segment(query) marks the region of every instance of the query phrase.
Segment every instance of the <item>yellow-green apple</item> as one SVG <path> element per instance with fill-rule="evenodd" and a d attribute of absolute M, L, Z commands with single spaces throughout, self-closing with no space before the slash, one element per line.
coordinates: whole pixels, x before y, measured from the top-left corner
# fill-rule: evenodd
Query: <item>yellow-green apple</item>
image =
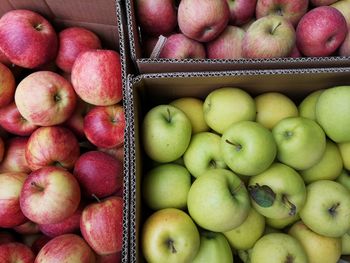
<path fill-rule="evenodd" d="M 265 218 L 260 214 L 252 207 L 249 212 L 248 216 L 242 224 L 235 228 L 227 232 L 223 233 L 227 239 L 230 245 L 233 249 L 240 250 L 247 250 L 253 247 L 256 241 L 263 235 L 265 227 Z"/>
<path fill-rule="evenodd" d="M 191 176 L 186 168 L 177 164 L 170 163 L 166 164 L 163 164 L 156 167 L 151 170 L 144 176 L 142 186 L 142 193 L 143 199 L 147 205 L 149 207 L 154 210 L 169 208 L 185 209 L 187 206 L 187 198 L 188 194 L 191 184 Z"/>
<path fill-rule="evenodd" d="M 311 93 L 302 100 L 298 107 L 299 113 L 300 116 L 306 118 L 316 121 L 316 104 L 319 97 L 324 90 L 323 89 L 321 90 L 317 90 Z"/>
<path fill-rule="evenodd" d="M 229 6 L 230 15 L 229 24 L 238 26 L 242 26 L 248 22 L 253 18 L 255 13 L 256 5 L 257 0 L 237 0 L 233 1 L 229 0 L 226 0 Z"/>
<path fill-rule="evenodd" d="M 343 164 L 345 169 L 350 170 L 350 141 L 348 142 L 342 143 L 338 143 L 338 148 L 340 152 L 342 158 Z"/>
<path fill-rule="evenodd" d="M 8 231 L 2 230 L 0 232 L 0 245 L 9 243 L 14 242 L 15 242 L 15 237 L 13 233 Z"/>
<path fill-rule="evenodd" d="M 209 127 L 219 134 L 221 134 L 233 123 L 245 120 L 255 120 L 256 114 L 256 110 L 255 103 L 253 99 L 247 92 L 243 90 L 238 88 L 228 87 L 223 87 L 215 90 L 209 93 L 205 99 L 203 106 L 204 118 Z"/>
<path fill-rule="evenodd" d="M 350 234 L 348 233 L 346 233 L 342 236 L 341 241 L 341 254 L 344 255 L 350 255 Z"/>
<path fill-rule="evenodd" d="M 339 177 L 335 180 L 341 184 L 350 191 L 350 174 L 346 171 L 348 170 L 342 170 L 341 175 L 340 173 Z"/>
<path fill-rule="evenodd" d="M 217 37 L 213 40 L 207 43 L 206 44 L 206 48 L 207 58 L 212 59 L 237 59 L 242 58 L 242 44 L 245 31 L 239 27 L 235 26 L 227 26 L 223 32 Z M 237 1 L 229 1 L 234 3 Z"/>
<path fill-rule="evenodd" d="M 169 104 L 176 107 L 184 112 L 191 122 L 192 128 L 192 134 L 194 134 L 200 132 L 204 132 L 209 130 L 209 128 L 204 119 L 203 106 L 203 101 L 200 99 L 192 97 L 184 97 L 177 99 L 174 100 Z"/>
<path fill-rule="evenodd" d="M 292 224 L 300 219 L 299 213 L 298 213 L 293 216 L 288 217 L 286 218 L 280 219 L 270 218 L 266 217 L 266 225 L 272 228 L 278 229 L 282 229 Z"/>
<path fill-rule="evenodd" d="M 200 244 L 200 236 L 197 227 L 189 215 L 181 210 L 173 208 L 169 208 L 165 209 L 159 210 L 148 217 L 142 227 L 141 238 L 142 253 L 148 262 L 174 262 L 192 262 L 199 250 Z"/>
<path fill-rule="evenodd" d="M 0 81 L 1 85 L 0 90 L 0 108 L 5 106 L 9 104 L 13 99 L 16 87 L 15 78 L 12 72 L 8 67 L 1 63 L 0 64 Z"/>
<path fill-rule="evenodd" d="M 242 175 L 253 176 L 261 173 L 267 169 L 273 162 L 275 160 L 277 148 L 271 131 L 260 124 L 252 121 L 241 121 L 231 125 L 226 129 L 222 135 L 220 145 L 220 149 L 223 160 L 232 171 Z"/>
<path fill-rule="evenodd" d="M 320 95 L 318 100 L 316 104 L 316 117 L 317 121 L 330 139 L 337 143 L 347 142 L 350 141 L 350 104 L 347 102 L 350 98 L 350 86 L 338 86 L 326 90 Z"/>
<path fill-rule="evenodd" d="M 309 2 L 308 0 L 296 0 L 292 1 L 286 0 L 257 0 L 256 9 L 256 18 L 258 19 L 265 16 L 272 14 L 282 16 L 288 20 L 295 28 L 299 21 L 304 15 L 308 10 L 308 6 Z"/>
<path fill-rule="evenodd" d="M 309 11 L 302 17 L 297 26 L 296 31 L 296 40 L 297 46 L 303 55 L 308 56 L 320 57 L 321 56 L 328 56 L 333 54 L 345 39 L 348 30 L 346 21 L 342 13 L 335 8 L 330 6 L 320 6 Z"/>
<path fill-rule="evenodd" d="M 121 65 L 120 55 L 116 51 L 110 50 L 89 50 L 79 54 L 74 63 L 71 74 L 71 78 L 74 89 L 81 99 L 90 104 L 101 106 L 106 106 L 116 104 L 122 100 L 122 88 Z"/>
<path fill-rule="evenodd" d="M 291 99 L 285 95 L 281 93 L 273 92 L 267 92 L 255 97 L 256 109 L 257 114 L 256 117 L 256 122 L 261 124 L 268 129 L 272 129 L 279 121 L 288 117 L 295 117 L 299 116 L 297 107 Z"/>
<path fill-rule="evenodd" d="M 33 124 L 41 126 L 48 126 L 60 124 L 67 120 L 73 112 L 76 104 L 76 95 L 72 86 L 68 81 L 58 74 L 50 71 L 37 71 L 24 78 L 18 85 L 15 94 L 15 102 L 19 111 L 24 118 Z"/>
<path fill-rule="evenodd" d="M 347 22 L 348 28 L 350 24 L 350 1 L 348 0 L 339 0 L 332 4 L 331 6 L 337 9 L 342 13 L 345 18 Z"/>
<path fill-rule="evenodd" d="M 219 135 L 211 132 L 201 132 L 192 136 L 190 143 L 186 151 L 183 156 L 184 163 L 191 175 L 197 178 L 210 169 L 223 168 L 223 169 L 227 167 L 224 161 L 221 149 L 220 148 L 220 143 L 221 139 Z"/>
<path fill-rule="evenodd" d="M 110 155 L 106 153 L 99 151 L 89 151 L 82 154 L 77 160 L 75 164 L 73 173 L 76 178 L 77 179 L 82 190 L 83 195 L 87 197 L 97 196 L 99 198 L 107 197 L 122 188 L 123 184 L 123 167 L 121 162 Z"/>
<path fill-rule="evenodd" d="M 120 197 L 113 196 L 89 205 L 85 207 L 81 216 L 80 225 L 80 229 L 83 236 L 86 241 L 97 254 L 104 255 L 115 253 L 122 250 L 123 230 L 123 199 Z"/>
<path fill-rule="evenodd" d="M 273 233 L 282 233 L 282 230 L 280 229 L 274 228 L 268 225 L 266 225 L 264 231 L 263 235 L 265 235 Z"/>
<path fill-rule="evenodd" d="M 249 214 L 250 206 L 250 202 L 247 190 L 244 184 L 239 177 L 229 170 L 221 169 L 211 169 L 196 179 L 191 186 L 188 196 L 187 204 L 189 213 L 193 220 L 201 227 L 214 232 L 225 232 L 237 227 L 242 224 Z"/>
<path fill-rule="evenodd" d="M 88 263 L 95 263 L 96 261 L 95 256 L 92 250 L 86 242 L 80 236 L 73 234 L 66 234 L 57 237 L 49 241 L 39 252 L 35 260 L 35 263 L 58 263 L 65 262 Z"/>
<path fill-rule="evenodd" d="M 27 177 L 27 174 L 18 172 L 9 172 L 0 174 L 0 227 L 5 228 L 11 228 L 16 226 L 22 224 L 27 221 L 21 209 L 20 204 L 20 196 L 22 188 Z"/>
<path fill-rule="evenodd" d="M 303 206 L 306 198 L 306 191 L 304 182 L 301 176 L 295 170 L 288 166 L 280 163 L 274 163 L 264 172 L 251 178 L 249 182 L 248 190 L 249 190 L 253 206 L 258 212 L 266 217 L 278 219 L 288 218 L 297 214 Z"/>
<path fill-rule="evenodd" d="M 256 20 L 247 30 L 245 35 L 243 39 L 242 50 L 243 57 L 248 58 L 264 58 L 287 57 L 291 52 L 294 47 L 295 43 L 296 37 L 295 31 L 293 25 L 285 18 L 281 16 L 277 15 L 268 15 Z"/>
<path fill-rule="evenodd" d="M 309 263 L 325 263 L 336 262 L 340 259 L 342 246 L 341 243 L 341 238 L 328 237 L 320 235 L 314 232 L 305 225 L 302 221 L 298 221 L 289 229 L 288 234 L 297 239 L 305 251 L 307 255 Z"/>
<path fill-rule="evenodd" d="M 332 4 L 338 1 L 339 0 L 310 0 L 310 1 L 313 6 L 327 6 Z"/>
<path fill-rule="evenodd" d="M 171 162 L 174 161 L 183 155 L 187 148 L 190 142 L 192 131 L 191 122 L 184 112 L 173 106 L 164 104 L 154 107 L 146 113 L 146 115 L 143 120 L 142 128 L 143 146 L 146 153 L 151 159 L 161 163 Z"/>
<path fill-rule="evenodd" d="M 287 234 L 283 233 L 272 233 L 264 236 L 257 241 L 252 250 L 250 260 L 251 263 L 278 263 L 282 262 L 289 263 L 293 262 L 304 263 L 308 263 L 308 259 L 306 253 L 300 243 L 293 237 Z"/>
<path fill-rule="evenodd" d="M 191 263 L 201 263 L 205 262 L 218 263 L 233 263 L 233 255 L 229 244 L 225 236 L 221 233 L 213 232 L 204 230 L 200 230 L 200 245 L 199 250 L 197 254 Z"/>
<path fill-rule="evenodd" d="M 27 143 L 25 154 L 25 156 L 29 166 L 33 171 L 46 166 L 53 165 L 62 167 L 67 169 L 71 169 L 74 165 L 80 154 L 79 144 L 75 136 L 69 129 L 59 126 L 51 126 L 47 127 L 41 127 L 34 131 L 30 137 Z"/>
<path fill-rule="evenodd" d="M 80 202 L 80 190 L 79 185 L 75 177 L 69 172 L 61 168 L 52 166 L 48 166 L 31 172 L 26 179 L 20 193 L 20 206 L 23 213 L 29 220 L 39 224 L 46 224 L 57 223 L 65 219 L 74 214 Z"/>
<path fill-rule="evenodd" d="M 324 132 L 320 126 L 315 121 L 301 117 L 291 117 L 281 120 L 272 130 L 272 132 L 277 145 L 277 157 L 279 161 L 297 170 L 304 170 L 309 168 L 316 164 L 322 157 L 326 148 L 326 137 Z"/>
<path fill-rule="evenodd" d="M 307 195 L 305 204 L 300 213 L 301 220 L 312 230 L 318 234 L 330 237 L 340 237 L 348 231 L 350 227 L 350 222 L 349 218 L 350 212 L 350 191 L 340 184 L 340 183 L 328 180 L 320 180 L 307 185 Z"/>
<path fill-rule="evenodd" d="M 180 29 L 182 33 L 188 37 L 201 42 L 206 42 L 210 41 L 214 39 L 222 32 L 229 22 L 229 18 L 230 14 L 228 5 L 226 0 L 182 0 L 179 5 L 178 10 L 178 24 Z M 197 12 L 200 10 L 202 12 Z"/>
<path fill-rule="evenodd" d="M 28 138 L 26 137 L 12 137 L 7 140 L 5 146 L 6 147 L 4 157 L 1 163 L 0 164 L 0 173 L 9 172 L 17 172 L 30 173 L 31 171 L 27 162 L 25 155 L 26 148 L 28 140 Z"/>
<path fill-rule="evenodd" d="M 16 230 L 14 231 L 22 235 L 34 234 L 38 234 L 40 232 L 39 227 L 39 225 L 29 220 L 26 221 L 26 222 L 20 225 L 16 226 L 12 229 Z"/>
<path fill-rule="evenodd" d="M 18 10 L 11 10 L 3 15 L 0 20 L 0 49 L 13 64 L 26 68 L 35 68 L 44 64 L 54 59 L 57 53 L 58 44 L 56 32 L 48 20 L 39 14 L 29 10 L 20 9 Z"/>
<path fill-rule="evenodd" d="M 118 146 L 121 146 L 124 142 L 124 135 L 126 123 L 125 118 L 125 114 L 123 106 L 117 104 L 107 106 L 96 106 L 89 111 L 84 118 L 83 128 L 86 138 L 93 144 L 98 147 L 111 148 Z"/>
<path fill-rule="evenodd" d="M 24 263 L 33 263 L 35 258 L 34 254 L 33 253 L 30 248 L 25 245 L 21 243 L 15 242 L 11 243 L 9 243 L 1 245 L 0 246 L 0 262 L 5 263 L 13 263 L 17 262 Z"/>

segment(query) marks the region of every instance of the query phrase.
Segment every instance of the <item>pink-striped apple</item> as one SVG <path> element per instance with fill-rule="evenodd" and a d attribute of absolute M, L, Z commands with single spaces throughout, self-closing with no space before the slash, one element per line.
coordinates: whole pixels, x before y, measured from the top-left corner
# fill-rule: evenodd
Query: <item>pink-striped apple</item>
<path fill-rule="evenodd" d="M 5 106 L 9 104 L 13 99 L 15 92 L 16 85 L 14 76 L 10 69 L 6 66 L 4 64 L 0 63 L 0 81 L 1 85 L 0 90 L 0 108 Z"/>
<path fill-rule="evenodd" d="M 229 6 L 230 13 L 230 17 L 229 24 L 237 26 L 241 26 L 248 22 L 254 17 L 255 13 L 256 6 L 257 0 L 236 0 L 234 1 L 230 0 L 226 0 Z"/>
<path fill-rule="evenodd" d="M 0 246 L 0 262 L 5 263 L 13 263 L 17 262 L 24 263 L 33 263 L 35 258 L 35 257 L 33 253 L 30 248 L 23 244 L 16 242 L 12 242 L 14 243 L 9 243 L 1 245 Z"/>
<path fill-rule="evenodd" d="M 25 155 L 28 139 L 27 137 L 12 137 L 6 141 L 5 148 L 6 146 L 5 154 L 3 160 L 0 164 L 0 173 L 9 172 L 17 172 L 30 173 L 31 171 L 27 162 Z"/>

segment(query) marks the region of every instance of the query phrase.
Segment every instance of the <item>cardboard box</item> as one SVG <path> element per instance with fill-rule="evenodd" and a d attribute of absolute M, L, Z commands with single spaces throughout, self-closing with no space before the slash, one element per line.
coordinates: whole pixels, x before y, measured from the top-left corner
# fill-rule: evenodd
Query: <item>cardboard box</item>
<path fill-rule="evenodd" d="M 144 74 L 136 77 L 128 76 L 128 83 L 129 87 L 127 96 L 129 97 L 128 116 L 130 123 L 130 229 L 130 262 L 144 262 L 140 248 L 140 231 L 143 223 L 146 218 L 151 212 L 142 201 L 141 194 L 141 186 L 142 176 L 149 170 L 149 163 L 145 163 L 145 156 L 142 146 L 140 129 L 144 115 L 153 107 L 160 104 L 166 104 L 174 99 L 189 96 L 195 97 L 203 99 L 213 90 L 222 87 L 239 87 L 249 92 L 252 96 L 271 91 L 280 92 L 292 98 L 298 106 L 303 97 L 316 90 L 328 88 L 339 85 L 350 85 L 350 68 L 330 68 L 318 69 L 314 68 L 312 69 L 268 70 L 264 70 L 212 72 L 174 73 L 152 74 Z M 350 258 L 346 259 L 350 262 Z"/>

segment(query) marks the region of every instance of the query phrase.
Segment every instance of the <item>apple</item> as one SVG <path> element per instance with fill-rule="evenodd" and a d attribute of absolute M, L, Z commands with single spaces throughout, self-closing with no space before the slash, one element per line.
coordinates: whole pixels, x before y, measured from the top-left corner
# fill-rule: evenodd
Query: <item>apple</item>
<path fill-rule="evenodd" d="M 231 124 L 241 121 L 246 120 L 251 121 L 255 120 L 256 114 L 256 110 L 255 103 L 253 99 L 248 93 L 241 89 L 237 88 L 227 87 L 223 87 L 210 92 L 205 99 L 203 106 L 204 118 L 209 127 L 221 135 Z"/>
<path fill-rule="evenodd" d="M 37 71 L 24 78 L 18 85 L 15 94 L 15 102 L 19 112 L 28 121 L 33 124 L 41 126 L 50 126 L 62 123 L 70 117 L 74 110 L 76 103 L 76 95 L 70 83 L 61 76 L 56 73 L 48 71 Z"/>
<path fill-rule="evenodd" d="M 14 227 L 13 229 L 18 233 L 23 235 L 32 234 L 36 234 L 40 232 L 38 224 L 35 223 L 29 220 L 22 224 Z"/>
<path fill-rule="evenodd" d="M 345 39 L 347 32 L 347 23 L 342 13 L 335 8 L 330 6 L 320 6 L 311 10 L 304 15 L 299 22 L 296 29 L 296 40 L 297 46 L 303 55 L 308 56 L 320 57 L 323 56 L 329 56 L 333 54 Z"/>
<path fill-rule="evenodd" d="M 340 183 L 328 180 L 320 180 L 307 185 L 307 195 L 305 204 L 300 213 L 301 220 L 315 233 L 329 237 L 340 237 L 348 231 L 350 227 L 350 222 L 349 218 L 350 212 L 350 192 L 342 185 Z"/>
<path fill-rule="evenodd" d="M 105 106 L 116 104 L 122 100 L 122 87 L 121 64 L 120 54 L 115 51 L 111 50 L 89 50 L 79 54 L 74 63 L 71 74 L 71 78 L 74 89 L 80 98 L 86 102 L 94 105 Z"/>
<path fill-rule="evenodd" d="M 1 108 L 9 104 L 13 99 L 16 87 L 15 78 L 12 72 L 8 67 L 1 63 L 0 64 L 0 81 L 1 85 L 0 90 L 0 108 Z M 0 22 L 1 24 L 1 19 Z M 0 30 L 1 32 L 1 27 Z"/>
<path fill-rule="evenodd" d="M 299 105 L 298 108 L 300 116 L 303 117 L 316 121 L 316 104 L 319 97 L 322 93 L 325 90 L 321 89 L 323 90 L 317 90 L 311 93 L 305 97 Z"/>
<path fill-rule="evenodd" d="M 281 162 L 292 167 L 293 168 L 299 170 L 304 170 L 309 168 L 316 164 L 322 157 L 326 148 L 326 137 L 322 129 L 315 121 L 301 117 L 292 117 L 281 120 L 272 130 L 277 146 L 277 159 Z"/>
<path fill-rule="evenodd" d="M 327 6 L 332 4 L 338 1 L 339 0 L 310 0 L 310 1 L 313 6 Z"/>
<path fill-rule="evenodd" d="M 257 112 L 256 117 L 256 122 L 261 124 L 268 129 L 272 129 L 279 121 L 288 117 L 298 117 L 298 110 L 296 106 L 292 100 L 285 95 L 281 93 L 273 92 L 267 92 L 262 94 L 255 97 L 256 109 Z"/>
<path fill-rule="evenodd" d="M 11 63 L 11 62 L 1 50 L 0 48 L 0 63 L 1 63 L 8 67 L 15 67 L 15 65 Z"/>
<path fill-rule="evenodd" d="M 23 213 L 28 219 L 38 224 L 46 224 L 57 223 L 65 219 L 74 214 L 80 202 L 80 190 L 78 182 L 72 174 L 61 168 L 52 166 L 48 166 L 43 168 L 36 170 L 29 175 L 25 181 L 20 194 L 20 206 Z"/>
<path fill-rule="evenodd" d="M 122 253 L 120 252 L 116 252 L 118 253 L 115 253 L 107 255 L 96 255 L 96 263 L 111 263 L 122 262 L 121 257 L 122 259 Z"/>
<path fill-rule="evenodd" d="M 269 218 L 266 217 L 266 226 L 279 230 L 277 229 L 283 229 L 287 227 L 297 221 L 300 220 L 300 217 L 298 213 L 293 216 L 292 216 L 285 218 L 281 219 Z"/>
<path fill-rule="evenodd" d="M 89 263 L 95 263 L 95 256 L 93 252 L 86 242 L 79 236 L 74 234 L 66 234 L 57 237 L 49 241 L 40 251 L 35 259 L 35 263 L 53 263 L 66 262 Z"/>
<path fill-rule="evenodd" d="M 226 232 L 241 225 L 249 214 L 250 204 L 248 193 L 246 188 L 238 176 L 230 171 L 223 169 L 211 169 L 196 179 L 192 184 L 188 194 L 187 204 L 189 213 L 193 220 L 201 227 L 214 232 Z"/>
<path fill-rule="evenodd" d="M 12 137 L 6 141 L 6 145 L 5 146 L 6 148 L 3 160 L 0 164 L 0 173 L 9 172 L 17 172 L 30 173 L 31 171 L 27 162 L 25 155 L 28 139 L 27 137 Z"/>
<path fill-rule="evenodd" d="M 35 12 L 28 10 L 18 9 L 20 10 L 13 10 L 9 11 L 2 16 L 0 20 L 0 49 L 13 64 L 26 68 L 35 68 L 48 62 L 54 59 L 57 53 L 58 44 L 56 32 L 50 23 L 42 16 Z"/>
<path fill-rule="evenodd" d="M 338 53 L 341 56 L 350 56 L 350 40 L 349 31 L 346 36 L 346 37 L 342 43 L 339 48 Z"/>
<path fill-rule="evenodd" d="M 337 1 L 331 5 L 333 7 L 340 11 L 343 15 L 347 23 L 349 29 L 350 21 L 350 8 L 349 10 L 350 5 L 350 1 L 348 0 L 340 0 L 338 1 Z"/>
<path fill-rule="evenodd" d="M 183 155 L 187 148 L 190 142 L 192 131 L 191 123 L 188 117 L 179 109 L 173 106 L 163 104 L 152 108 L 152 109 L 147 112 L 143 120 L 142 127 L 143 147 L 147 155 L 153 160 L 162 163 L 170 162 L 174 161 Z"/>
<path fill-rule="evenodd" d="M 0 262 L 7 263 L 17 262 L 24 263 L 33 263 L 35 258 L 34 254 L 33 253 L 30 249 L 30 248 L 23 244 L 16 242 L 12 242 L 14 243 L 9 243 L 0 245 Z"/>
<path fill-rule="evenodd" d="M 181 210 L 173 208 L 168 208 L 157 211 L 148 217 L 142 227 L 141 239 L 142 252 L 147 262 L 192 262 L 199 250 L 200 246 L 200 236 L 197 228 L 190 216 Z"/>
<path fill-rule="evenodd" d="M 59 46 L 57 55 L 55 61 L 58 67 L 62 70 L 66 72 L 71 72 L 75 60 L 80 53 L 88 50 L 95 49 L 101 49 L 101 43 L 97 35 L 91 31 L 81 27 L 70 27 L 63 30 L 58 34 L 58 38 Z"/>
<path fill-rule="evenodd" d="M 41 127 L 34 131 L 31 136 L 30 136 L 26 147 L 25 156 L 29 166 L 33 171 L 46 166 L 53 165 L 62 167 L 67 169 L 71 169 L 74 165 L 80 154 L 79 144 L 75 136 L 71 131 L 66 128 L 59 126 L 50 126 L 48 127 Z"/>
<path fill-rule="evenodd" d="M 229 24 L 238 26 L 242 26 L 248 22 L 253 18 L 255 13 L 256 5 L 257 0 L 237 0 L 233 1 L 227 0 L 227 2 L 229 6 L 230 15 Z"/>
<path fill-rule="evenodd" d="M 123 163 L 124 161 L 124 153 L 125 155 L 124 149 L 124 145 L 119 146 L 118 144 L 118 146 L 111 148 L 102 148 L 98 147 L 97 150 L 100 151 L 104 152 L 110 155 L 118 160 Z"/>
<path fill-rule="evenodd" d="M 233 124 L 226 129 L 221 138 L 220 147 L 223 160 L 233 172 L 243 175 L 251 176 L 259 174 L 268 169 L 275 159 L 277 149 L 272 132 L 257 122 L 247 121 L 242 121 Z"/>
<path fill-rule="evenodd" d="M 341 243 L 342 247 L 341 252 L 342 255 L 350 255 L 350 234 L 348 233 L 347 233 L 343 235 L 341 239 Z"/>
<path fill-rule="evenodd" d="M 248 58 L 266 58 L 287 57 L 291 52 L 294 47 L 296 38 L 295 30 L 291 23 L 285 18 L 281 16 L 277 15 L 269 15 L 261 18 L 255 21 L 247 30 L 245 35 L 243 39 L 242 47 L 242 51 L 243 57 Z"/>
<path fill-rule="evenodd" d="M 15 238 L 13 234 L 11 232 L 2 230 L 0 232 L 0 245 L 9 243 L 14 242 L 15 242 Z"/>
<path fill-rule="evenodd" d="M 251 197 L 252 205 L 258 212 L 268 218 L 283 219 L 294 216 L 301 210 L 305 202 L 306 196 L 306 191 L 304 182 L 300 175 L 294 170 L 288 166 L 280 163 L 274 163 L 264 172 L 251 178 L 249 182 L 248 188 Z"/>
<path fill-rule="evenodd" d="M 245 31 L 239 27 L 233 26 L 227 26 L 223 32 L 219 36 L 213 40 L 207 43 L 206 44 L 207 58 L 212 59 L 238 59 L 243 57 L 242 52 L 242 48 L 243 38 L 245 34 Z M 233 1 L 234 4 L 237 1 Z"/>
<path fill-rule="evenodd" d="M 221 139 L 219 135 L 209 132 L 201 132 L 192 136 L 190 143 L 186 151 L 183 156 L 184 163 L 191 175 L 197 178 L 210 169 L 223 168 L 223 169 L 227 167 L 223 157 L 222 152 L 220 148 L 220 143 Z"/>
<path fill-rule="evenodd" d="M 296 45 L 295 45 L 288 57 L 294 58 L 298 58 L 303 56 L 302 55 Z"/>
<path fill-rule="evenodd" d="M 206 42 L 210 41 L 214 39 L 224 30 L 227 25 L 229 21 L 230 13 L 228 5 L 226 0 L 181 0 L 178 9 L 178 24 L 180 29 L 182 33 L 188 37 L 201 42 Z"/>
<path fill-rule="evenodd" d="M 314 232 L 307 227 L 302 221 L 298 221 L 292 226 L 287 233 L 297 239 L 303 248 L 307 255 L 309 263 L 322 263 L 337 262 L 340 258 L 342 250 L 341 238 L 328 237 L 320 235 Z"/>
<path fill-rule="evenodd" d="M 336 180 L 337 182 L 341 184 L 350 191 L 350 175 L 346 170 L 342 170 L 341 174 L 340 174 Z"/>

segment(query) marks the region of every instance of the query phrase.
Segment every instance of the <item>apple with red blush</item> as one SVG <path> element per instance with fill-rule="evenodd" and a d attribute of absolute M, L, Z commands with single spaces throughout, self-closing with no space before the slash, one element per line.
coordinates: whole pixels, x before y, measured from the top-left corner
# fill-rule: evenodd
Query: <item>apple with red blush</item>
<path fill-rule="evenodd" d="M 0 245 L 0 262 L 5 263 L 14 263 L 18 262 L 23 263 L 33 263 L 35 259 L 34 253 L 32 251 L 29 247 L 21 243 L 15 242 L 11 242 L 13 243 L 9 243 Z"/>
<path fill-rule="evenodd" d="M 16 87 L 15 78 L 11 70 L 5 65 L 1 63 L 0 64 L 0 84 L 1 82 L 0 91 L 0 108 L 5 106 L 9 104 L 9 103 L 13 101 L 13 95 L 14 97 Z"/>
<path fill-rule="evenodd" d="M 13 137 L 6 140 L 5 147 L 5 152 L 4 157 L 1 163 L 0 164 L 0 173 L 9 172 L 17 172 L 30 173 L 31 171 L 25 156 L 26 146 L 27 148 L 28 137 Z"/>
<path fill-rule="evenodd" d="M 253 18 L 255 14 L 256 4 L 257 0 L 237 0 L 233 1 L 231 0 L 227 0 L 227 2 L 229 6 L 230 15 L 229 24 L 237 26 L 241 26 L 248 22 Z"/>
<path fill-rule="evenodd" d="M 111 148 L 97 148 L 98 151 L 101 151 L 106 153 L 112 156 L 118 160 L 123 163 L 124 159 L 124 145 L 119 146 L 118 144 L 118 146 Z"/>

